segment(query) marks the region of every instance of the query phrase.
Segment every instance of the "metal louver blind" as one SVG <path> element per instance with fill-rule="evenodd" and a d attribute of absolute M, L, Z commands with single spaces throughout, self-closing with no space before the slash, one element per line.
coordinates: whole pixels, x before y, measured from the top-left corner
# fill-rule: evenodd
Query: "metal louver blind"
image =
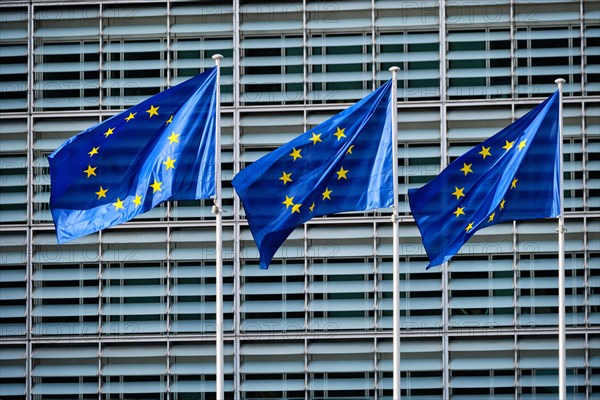
<path fill-rule="evenodd" d="M 0 181 L 0 187 L 2 191 L 2 196 L 0 196 L 0 221 L 3 223 L 23 223 L 27 222 L 27 186 L 28 180 L 26 147 L 27 149 L 27 122 L 23 119 L 7 119 L 1 121 L 0 134 L 0 139 L 3 143 L 0 147 L 0 171 L 2 178 Z"/>

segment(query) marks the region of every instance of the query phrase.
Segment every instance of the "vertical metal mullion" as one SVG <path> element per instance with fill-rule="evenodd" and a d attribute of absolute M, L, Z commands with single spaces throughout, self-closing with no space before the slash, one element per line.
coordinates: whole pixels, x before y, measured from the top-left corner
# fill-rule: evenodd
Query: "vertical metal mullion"
<path fill-rule="evenodd" d="M 234 208 L 233 243 L 234 248 L 233 271 L 233 283 L 234 287 L 233 294 L 233 317 L 234 341 L 233 345 L 234 383 L 234 398 L 239 400 L 240 396 L 241 378 L 240 372 L 241 368 L 240 358 L 241 312 L 241 284 L 240 280 L 241 272 L 241 223 L 240 210 L 241 204 L 238 197 L 234 195 Z M 234 127 L 234 175 L 239 171 L 239 167 L 241 163 L 240 146 L 239 121 L 239 109 L 236 108 L 233 115 Z"/>
<path fill-rule="evenodd" d="M 167 0 L 166 5 L 166 71 L 166 83 L 167 89 L 171 87 L 171 74 L 170 37 L 171 32 L 170 15 L 171 17 L 170 10 L 171 5 L 170 0 Z M 175 202 L 171 200 L 166 202 L 166 215 L 167 227 L 172 215 L 173 202 Z M 167 317 L 169 317 L 169 306 L 167 303 Z M 167 334 L 169 331 L 170 325 L 167 321 Z M 159 57 L 164 57 L 164 54 Z M 169 265 L 166 266 L 169 268 Z"/>
<path fill-rule="evenodd" d="M 233 53 L 233 91 L 234 97 L 233 104 L 236 109 L 240 107 L 240 95 L 241 87 L 240 76 L 241 72 L 240 59 L 241 49 L 240 42 L 241 38 L 240 19 L 240 0 L 234 0 L 233 17 L 233 33 L 234 39 L 233 46 L 234 44 Z"/>
<path fill-rule="evenodd" d="M 241 246 L 240 209 L 241 205 L 238 197 L 234 195 L 234 208 L 233 245 L 234 249 L 233 270 L 233 283 L 234 287 L 233 294 L 233 327 L 234 331 L 233 354 L 233 358 L 234 372 L 233 376 L 234 384 L 234 399 L 240 399 L 241 376 L 240 372 L 241 368 L 240 357 L 240 332 L 241 318 L 240 291 L 241 285 L 240 281 L 241 271 L 241 254 L 240 256 Z M 240 158 L 239 117 L 239 111 L 236 107 L 234 111 L 234 173 L 239 172 Z"/>
<path fill-rule="evenodd" d="M 305 107 L 308 102 L 308 47 L 307 43 L 308 41 L 307 34 L 308 36 L 307 27 L 307 19 L 306 0 L 303 0 L 302 8 L 303 28 L 303 104 Z"/>
<path fill-rule="evenodd" d="M 582 121 L 581 119 L 582 137 L 582 152 L 583 156 L 582 161 L 582 181 L 583 189 L 582 204 L 584 212 L 587 210 L 588 204 L 586 190 L 588 182 L 587 173 L 587 145 L 586 141 L 587 137 L 585 115 L 586 110 L 585 106 L 585 102 L 581 102 L 581 107 Z M 581 96 L 586 96 L 585 73 L 586 73 L 585 40 L 584 11 L 584 1 L 580 0 L 580 41 L 581 63 L 580 61 L 581 69 Z"/>
<path fill-rule="evenodd" d="M 309 378 L 308 365 L 309 359 L 308 361 L 309 356 L 308 349 L 308 340 L 306 336 L 305 335 L 304 342 L 304 384 L 305 400 L 310 400 L 309 393 Z"/>
<path fill-rule="evenodd" d="M 307 333 L 309 329 L 309 296 L 310 296 L 308 288 L 309 286 L 309 247 L 308 224 L 304 223 L 304 259 L 304 269 L 303 273 L 304 277 L 304 286 L 303 290 L 304 296 L 304 329 Z M 308 111 L 305 103 L 303 107 L 303 130 L 305 133 L 308 129 Z M 304 32 L 306 32 L 306 18 L 304 18 Z M 305 35 L 303 40 L 307 40 L 306 35 Z M 304 6 L 307 1 L 304 0 Z"/>
<path fill-rule="evenodd" d="M 308 20 L 306 0 L 302 0 L 303 18 L 303 93 L 304 97 L 303 106 L 303 130 L 306 131 L 308 126 L 308 114 L 307 105 L 309 102 L 308 95 L 309 91 L 308 84 L 308 75 L 309 71 L 308 58 L 308 35 L 307 20 Z M 307 225 L 305 222 L 304 227 L 304 234 L 305 256 L 303 276 L 304 276 L 304 332 L 308 334 L 309 320 L 309 293 L 308 288 L 309 284 L 308 259 L 308 232 Z M 304 399 L 309 400 L 309 387 L 308 358 L 308 339 L 304 338 Z"/>
<path fill-rule="evenodd" d="M 512 221 L 512 229 L 511 233 L 512 237 L 513 257 L 512 267 L 513 275 L 513 327 L 515 331 L 514 352 L 514 396 L 515 400 L 519 399 L 520 381 L 520 375 L 518 372 L 519 361 L 518 354 L 518 337 L 517 333 L 519 324 L 519 314 L 518 310 L 519 298 L 519 255 L 517 249 L 518 245 L 517 228 L 516 221 Z M 511 102 L 511 123 L 513 123 L 516 119 L 515 103 Z M 514 40 L 511 40 L 511 51 L 513 51 Z M 513 69 L 513 78 L 510 80 L 514 82 L 516 77 Z M 511 39 L 513 36 L 512 26 L 511 22 Z M 511 57 L 511 63 L 514 62 L 514 57 Z M 514 0 L 511 0 L 511 9 Z M 513 91 L 513 96 L 515 95 Z"/>
<path fill-rule="evenodd" d="M 516 54 L 515 47 L 516 43 L 515 34 L 515 20 L 514 13 L 515 15 L 514 6 L 514 0 L 510 0 L 510 14 L 509 18 L 510 28 L 510 49 L 511 71 L 511 97 L 513 100 L 516 96 L 516 87 L 517 83 L 516 69 L 517 62 L 516 61 Z"/>
<path fill-rule="evenodd" d="M 234 196 L 234 205 L 233 209 L 234 223 L 233 232 L 234 248 L 233 283 L 234 287 L 233 294 L 233 327 L 234 331 L 233 352 L 233 364 L 234 368 L 233 379 L 233 391 L 234 399 L 240 399 L 241 379 L 241 348 L 240 344 L 241 330 L 241 233 L 241 218 L 240 213 L 241 203 L 238 196 Z M 233 44 L 233 157 L 233 171 L 235 175 L 241 169 L 241 152 L 240 109 L 240 50 L 240 5 L 239 0 L 233 0 L 232 16 L 233 32 L 234 39 Z"/>
<path fill-rule="evenodd" d="M 33 223 L 33 146 L 33 122 L 34 88 L 34 23 L 34 4 L 28 5 L 28 17 L 27 66 L 27 131 L 26 135 L 27 147 L 27 152 L 26 156 L 27 160 L 26 179 L 27 213 L 27 222 L 28 230 L 31 230 Z"/>
<path fill-rule="evenodd" d="M 172 274 L 171 255 L 170 249 L 171 247 L 171 227 L 167 221 L 166 232 L 166 301 L 166 335 L 168 350 L 170 350 L 171 320 L 171 272 Z M 170 391 L 171 377 L 169 365 L 169 357 L 167 354 L 167 378 L 166 387 L 167 399 L 170 399 Z"/>
<path fill-rule="evenodd" d="M 308 279 L 309 274 L 308 271 L 308 266 L 309 262 L 308 257 L 309 248 L 308 241 L 309 241 L 308 234 L 308 224 L 304 222 L 303 227 L 303 232 L 304 254 L 304 266 L 303 270 L 304 286 L 303 290 L 304 300 L 303 312 L 304 316 L 304 331 L 308 333 L 308 327 L 309 319 L 308 315 L 309 311 L 309 304 L 308 295 L 309 297 L 308 284 L 309 284 Z"/>
<path fill-rule="evenodd" d="M 98 233 L 98 249 L 99 253 L 98 260 L 98 324 L 97 332 L 98 336 L 98 386 L 97 390 L 98 394 L 98 400 L 102 400 L 102 346 L 100 340 L 103 328 L 103 299 L 102 295 L 103 289 L 103 242 L 102 229 Z M 103 15 L 104 9 L 102 1 L 99 5 L 99 14 L 98 18 L 99 30 L 99 37 L 98 35 L 99 46 L 99 102 L 98 106 L 99 110 L 98 120 L 102 122 L 102 114 L 104 98 L 104 78 L 104 36 L 103 29 L 104 19 Z"/>
<path fill-rule="evenodd" d="M 590 285 L 589 278 L 590 274 L 589 259 L 588 224 L 589 220 L 584 217 L 584 297 L 584 326 L 589 326 L 590 322 L 590 308 L 589 299 Z M 581 106 L 582 148 L 583 158 L 582 156 L 583 192 L 583 208 L 584 212 L 587 211 L 587 195 L 588 181 L 587 176 L 588 172 L 587 163 L 588 158 L 587 139 L 586 110 L 586 103 L 582 101 Z"/>
<path fill-rule="evenodd" d="M 492 58 L 488 55 L 491 49 L 491 45 L 492 39 L 489 38 L 490 30 L 489 28 L 484 29 L 484 30 L 486 34 L 486 39 L 484 39 L 484 42 L 485 50 L 488 56 L 485 59 L 486 69 L 491 70 L 491 62 Z M 492 85 L 491 86 L 492 76 L 488 76 L 484 79 L 486 79 L 486 83 L 487 87 L 491 87 Z M 485 93 L 485 98 L 487 99 L 491 98 L 489 93 Z M 483 98 L 483 94 L 482 92 L 482 96 Z"/>
<path fill-rule="evenodd" d="M 586 332 L 584 336 L 584 342 L 585 340 L 584 349 L 585 349 L 584 354 L 585 376 L 585 385 L 586 389 L 585 398 L 586 400 L 590 400 L 592 397 L 592 376 L 591 371 L 590 354 L 591 350 L 589 342 L 589 334 Z"/>
<path fill-rule="evenodd" d="M 379 302 L 378 296 L 380 284 L 380 280 L 378 276 L 379 271 L 378 254 L 377 247 L 378 243 L 377 228 L 377 223 L 374 219 L 372 224 L 373 230 L 372 232 L 373 236 L 373 253 L 374 257 L 373 260 L 373 288 L 374 292 L 373 307 L 374 312 L 373 319 L 373 327 L 375 331 L 379 331 L 379 323 L 378 312 Z"/>
<path fill-rule="evenodd" d="M 512 236 L 513 258 L 512 266 L 513 278 L 513 328 L 517 333 L 518 329 L 518 304 L 519 300 L 518 279 L 519 272 L 518 253 L 517 248 L 518 246 L 516 221 L 512 221 Z M 514 353 L 514 395 L 515 400 L 519 398 L 520 377 L 518 371 L 517 335 L 515 332 Z M 514 104 L 512 108 L 514 112 Z"/>
<path fill-rule="evenodd" d="M 440 74 L 440 97 L 443 105 L 446 101 L 447 93 L 447 89 L 448 81 L 447 83 L 446 62 L 446 20 L 446 0 L 440 0 L 439 5 L 439 38 Z"/>
<path fill-rule="evenodd" d="M 104 49 L 103 19 L 103 4 L 101 1 L 99 4 L 99 14 L 98 18 L 99 28 L 99 86 L 99 101 L 98 106 L 101 111 L 103 107 L 104 97 L 103 89 L 104 81 L 103 77 L 104 71 Z"/>
<path fill-rule="evenodd" d="M 518 276 L 519 271 L 518 268 L 518 262 L 517 245 L 518 247 L 516 221 L 512 221 L 512 229 L 511 233 L 512 237 L 513 255 L 512 269 L 513 275 L 513 327 L 516 331 L 518 324 L 518 303 L 519 299 L 518 286 L 519 281 Z"/>
<path fill-rule="evenodd" d="M 98 387 L 97 392 L 98 396 L 98 400 L 102 400 L 102 373 L 101 375 L 102 367 L 102 350 L 103 352 L 102 342 L 98 339 L 97 345 L 98 349 L 97 354 L 97 368 Z"/>
<path fill-rule="evenodd" d="M 518 372 L 519 368 L 518 345 L 518 334 L 516 329 L 513 338 L 513 357 L 514 379 L 514 400 L 518 400 L 519 398 L 520 378 L 519 380 L 520 375 Z"/>
<path fill-rule="evenodd" d="M 440 139 L 441 161 L 440 170 L 444 169 L 448 163 L 447 110 L 447 91 L 446 38 L 446 0 L 440 0 L 439 7 L 439 36 L 440 78 Z M 443 399 L 446 400 L 450 399 L 449 354 L 449 279 L 448 262 L 442 263 L 442 330 L 441 334 L 442 344 L 443 382 Z"/>
<path fill-rule="evenodd" d="M 585 36 L 585 18 L 584 9 L 585 5 L 584 0 L 580 0 L 580 46 L 581 60 L 580 64 L 581 82 L 580 81 L 581 87 L 581 96 L 585 96 L 587 93 L 585 82 L 586 63 L 585 48 L 586 50 L 585 41 L 586 37 Z"/>
<path fill-rule="evenodd" d="M 379 400 L 379 358 L 378 348 L 379 346 L 378 337 L 374 335 L 373 340 L 373 354 L 374 370 L 373 374 L 374 378 L 374 386 L 373 384 L 374 392 L 374 400 Z"/>
<path fill-rule="evenodd" d="M 98 249 L 99 253 L 98 262 L 98 306 L 97 310 L 98 318 L 98 325 L 97 330 L 98 339 L 98 344 L 100 347 L 100 339 L 102 335 L 103 323 L 102 324 L 103 314 L 103 299 L 102 295 L 103 289 L 103 246 L 102 231 L 99 231 L 98 238 Z M 98 400 L 101 400 L 102 386 L 102 378 L 100 374 L 101 368 L 101 359 L 99 360 L 98 379 L 98 392 L 99 396 Z M 101 350 L 99 346 L 99 354 L 101 354 Z"/>
<path fill-rule="evenodd" d="M 378 315 L 379 301 L 378 302 L 379 286 L 380 281 L 378 274 L 379 268 L 377 246 L 378 242 L 377 233 L 377 222 L 374 220 L 372 224 L 373 228 L 373 252 L 374 256 L 373 261 L 373 289 L 374 293 L 373 304 L 373 328 L 376 333 L 379 329 L 379 319 Z M 375 335 L 374 342 L 374 368 L 373 372 L 374 384 L 374 400 L 379 400 L 379 368 L 378 345 L 377 337 Z"/>
<path fill-rule="evenodd" d="M 584 80 L 584 70 L 585 72 L 584 63 L 584 59 L 585 57 L 583 52 L 584 32 L 584 7 L 583 0 L 580 0 L 579 3 L 579 36 L 580 42 L 579 46 L 580 52 L 580 66 L 579 70 L 580 74 L 580 80 L 579 84 L 581 95 L 582 97 L 584 94 L 585 87 Z M 574 47 L 572 43 L 574 39 L 572 36 L 569 40 L 569 48 Z M 574 61 L 574 57 L 569 57 L 569 66 L 572 66 Z M 574 82 L 573 76 L 570 76 L 570 82 Z"/>
<path fill-rule="evenodd" d="M 167 335 L 166 348 L 166 375 L 167 379 L 166 384 L 166 400 L 170 400 L 171 398 L 171 346 L 170 335 Z"/>
<path fill-rule="evenodd" d="M 172 64 L 171 55 L 171 1 L 167 0 L 166 7 L 167 7 L 166 18 L 166 57 L 167 65 L 166 72 L 167 88 L 171 88 L 171 80 L 172 76 L 171 71 Z"/>
<path fill-rule="evenodd" d="M 584 328 L 589 326 L 590 322 L 589 317 L 589 310 L 590 306 L 589 301 L 589 291 L 590 285 L 589 276 L 590 272 L 589 265 L 589 253 L 588 230 L 588 225 L 589 221 L 587 217 L 583 217 L 584 250 L 584 293 Z M 589 339 L 586 332 L 585 339 L 585 351 L 584 355 L 585 361 L 585 373 L 586 399 L 591 397 L 591 378 L 589 358 Z"/>
<path fill-rule="evenodd" d="M 27 218 L 26 245 L 25 265 L 26 273 L 26 308 L 25 337 L 26 341 L 25 348 L 26 379 L 25 390 L 26 398 L 32 398 L 32 371 L 33 367 L 32 350 L 32 332 L 33 326 L 32 313 L 33 305 L 32 288 L 33 282 L 32 278 L 33 274 L 33 233 L 32 229 L 33 219 L 33 122 L 33 91 L 34 77 L 33 73 L 34 59 L 33 53 L 34 45 L 34 5 L 30 3 L 27 7 L 28 16 L 27 25 L 28 32 L 27 49 L 27 128 L 26 139 L 27 145 L 26 164 L 26 174 Z"/>
<path fill-rule="evenodd" d="M 167 341 L 169 341 L 172 326 L 171 323 L 171 310 L 172 306 L 171 301 L 171 279 L 172 275 L 171 254 L 170 250 L 171 248 L 171 227 L 167 223 L 166 230 L 166 250 L 167 254 L 166 259 L 166 316 L 165 314 L 166 322 L 166 331 Z M 168 374 L 168 379 L 170 376 Z"/>
<path fill-rule="evenodd" d="M 372 91 L 375 91 L 377 87 L 376 80 L 376 55 L 375 57 L 376 51 L 376 24 L 375 26 L 376 17 L 375 0 L 371 0 L 371 49 L 372 61 L 371 59 L 372 65 Z"/>
<path fill-rule="evenodd" d="M 26 340 L 26 351 L 25 355 L 26 359 L 25 361 L 26 367 L 26 398 L 32 398 L 32 373 L 33 365 L 32 352 L 33 348 L 32 341 L 32 330 L 33 326 L 32 315 L 32 287 L 33 283 L 32 278 L 33 273 L 32 252 L 32 233 L 31 229 L 28 229 L 26 235 L 27 244 L 26 265 L 27 274 L 26 275 L 27 282 L 26 283 L 27 290 L 26 307 L 26 330 L 25 334 Z"/>
<path fill-rule="evenodd" d="M 171 276 L 172 272 L 171 257 L 171 228 L 170 224 L 171 216 L 171 200 L 167 204 L 166 235 L 166 303 L 166 329 L 168 352 L 170 351 L 169 341 L 171 332 L 171 310 L 172 306 L 171 301 Z M 167 88 L 170 88 L 171 84 L 171 59 L 170 55 L 171 45 L 170 39 L 171 29 L 170 19 L 171 15 L 171 4 L 168 0 L 166 4 L 167 9 L 166 15 L 167 35 L 166 42 L 167 64 L 166 72 Z M 170 399 L 170 386 L 171 380 L 170 369 L 168 366 L 167 371 L 167 376 L 166 389 L 167 399 Z M 169 365 L 169 358 L 167 355 L 167 365 Z"/>
<path fill-rule="evenodd" d="M 450 388 L 449 365 L 450 362 L 449 357 L 449 342 L 450 338 L 449 321 L 449 281 L 448 262 L 442 263 L 442 308 L 443 306 L 442 315 L 442 329 L 441 336 L 442 344 L 443 384 L 443 399 L 446 400 L 450 399 Z"/>

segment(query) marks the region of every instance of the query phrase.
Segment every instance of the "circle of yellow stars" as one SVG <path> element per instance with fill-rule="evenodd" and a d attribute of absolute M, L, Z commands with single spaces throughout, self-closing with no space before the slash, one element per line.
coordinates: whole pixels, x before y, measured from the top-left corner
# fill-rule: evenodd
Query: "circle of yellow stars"
<path fill-rule="evenodd" d="M 168 155 L 166 160 L 162 162 L 166 171 L 172 170 L 176 168 L 176 159 Z M 82 172 L 86 174 L 86 178 L 97 177 L 97 171 L 98 167 L 88 164 L 87 168 Z M 181 134 L 174 131 L 166 138 L 171 146 L 178 144 L 180 139 Z M 154 182 L 148 186 L 152 189 L 152 193 L 162 192 L 164 183 L 154 178 Z M 117 197 L 116 201 L 111 203 L 115 211 L 120 210 L 124 210 L 126 205 L 125 200 Z M 104 198 L 106 199 L 109 189 L 99 185 L 99 189 L 95 193 L 97 200 Z M 142 206 L 144 195 L 136 193 L 131 202 L 135 208 Z M 149 119 L 159 115 L 160 106 L 151 105 L 147 111 Z M 91 150 L 87 153 L 91 159 L 95 156 L 100 155 L 101 146 L 93 146 Z M 116 133 L 117 127 L 109 127 L 103 134 L 104 138 L 107 139 Z M 136 118 L 138 112 L 130 112 L 124 119 L 125 123 L 128 123 Z M 172 115 L 165 121 L 165 126 L 173 122 L 174 115 Z M 297 209 L 299 213 L 299 205 Z"/>
<path fill-rule="evenodd" d="M 290 210 L 291 214 L 297 213 L 301 213 L 302 203 L 294 203 L 294 196 L 285 195 L 285 199 L 281 204 L 286 205 L 285 210 Z M 303 148 L 292 147 L 292 151 L 287 155 L 295 162 L 303 158 L 302 153 Z M 284 187 L 289 183 L 295 182 L 292 178 L 293 172 L 288 172 L 284 170 L 278 180 L 281 181 Z M 312 132 L 311 136 L 308 140 L 313 146 L 323 142 L 323 133 Z M 348 180 L 350 170 L 340 166 L 339 170 L 335 171 L 338 180 Z M 333 197 L 332 196 L 333 190 L 328 187 L 321 193 L 321 201 L 332 201 Z M 330 135 L 336 138 L 336 141 L 339 141 L 346 137 L 344 128 L 337 127 L 336 131 Z M 308 207 L 309 213 L 314 213 L 317 204 L 313 201 L 312 204 Z M 353 154 L 354 145 L 350 145 L 345 154 Z"/>
<path fill-rule="evenodd" d="M 466 196 L 465 192 L 465 187 L 454 186 L 454 191 L 450 194 L 455 197 L 455 200 L 460 201 L 461 198 Z M 491 146 L 487 147 L 481 144 L 481 149 L 477 154 L 481 155 L 483 160 L 494 155 L 491 150 Z M 458 170 L 466 176 L 469 174 L 474 173 L 473 167 L 473 163 L 468 164 L 463 162 L 463 166 Z M 465 207 L 457 206 L 455 210 L 451 213 L 457 218 L 465 215 Z M 505 144 L 501 147 L 506 152 L 510 151 L 515 145 L 516 141 L 511 141 L 505 140 Z M 467 234 L 475 228 L 475 221 L 470 221 L 464 229 Z M 523 150 L 527 145 L 527 139 L 522 139 L 517 146 L 518 151 Z M 496 211 L 492 211 L 487 218 L 487 222 L 490 223 L 494 221 L 496 216 Z M 518 178 L 515 177 L 511 182 L 509 190 L 515 189 L 517 188 Z M 501 211 L 505 208 L 506 199 L 502 199 L 498 206 Z"/>

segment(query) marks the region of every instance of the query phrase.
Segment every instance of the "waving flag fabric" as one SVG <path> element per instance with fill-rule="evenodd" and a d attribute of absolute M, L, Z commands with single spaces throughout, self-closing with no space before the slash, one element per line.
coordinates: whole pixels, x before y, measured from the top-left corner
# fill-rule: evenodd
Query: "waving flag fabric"
<path fill-rule="evenodd" d="M 391 206 L 393 202 L 392 149 L 390 97 L 392 82 L 390 81 L 356 104 L 263 157 L 238 173 L 232 183 L 242 201 L 252 233 L 260 253 L 260 267 L 266 269 L 278 249 L 297 226 L 317 216 L 346 211 L 367 210 Z"/>
<path fill-rule="evenodd" d="M 452 162 L 434 179 L 421 188 L 409 190 L 410 207 L 422 236 L 423 243 L 430 260 L 429 268 L 447 261 L 480 229 L 506 221 L 535 219 L 558 216 L 560 212 L 559 95 L 558 91 L 540 105 L 512 124 Z"/>
<path fill-rule="evenodd" d="M 49 156 L 51 183 L 50 207 L 55 224 L 58 242 L 62 243 L 127 221 L 166 200 L 187 200 L 209 198 L 215 194 L 215 145 L 216 81 L 217 69 L 213 68 L 187 81 L 154 96 L 145 101 L 82 132 L 68 140 Z"/>

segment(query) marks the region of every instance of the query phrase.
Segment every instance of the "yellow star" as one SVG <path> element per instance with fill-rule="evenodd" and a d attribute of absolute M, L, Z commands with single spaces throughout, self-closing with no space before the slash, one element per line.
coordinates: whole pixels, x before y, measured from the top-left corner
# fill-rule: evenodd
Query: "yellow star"
<path fill-rule="evenodd" d="M 500 209 L 504 209 L 505 204 L 506 200 L 504 199 L 503 199 L 500 204 Z"/>
<path fill-rule="evenodd" d="M 354 154 L 352 153 L 354 145 L 351 145 L 348 149 L 346 153 L 347 154 Z"/>
<path fill-rule="evenodd" d="M 108 191 L 108 189 L 103 189 L 101 185 L 100 188 L 98 192 L 96 192 L 94 193 L 98 195 L 98 200 L 103 197 L 106 198 L 106 194 Z"/>
<path fill-rule="evenodd" d="M 526 139 L 525 139 L 521 141 L 518 146 L 519 151 L 521 151 L 525 146 L 526 148 Z"/>
<path fill-rule="evenodd" d="M 344 170 L 343 165 L 338 172 L 337 170 L 336 173 L 338 176 L 338 180 L 342 179 L 343 178 L 347 180 L 347 176 L 346 175 L 349 170 Z"/>
<path fill-rule="evenodd" d="M 298 149 L 293 148 L 293 152 L 288 155 L 292 157 L 294 157 L 293 158 L 295 162 L 297 158 L 302 158 L 301 153 L 302 149 Z"/>
<path fill-rule="evenodd" d="M 168 124 L 173 122 L 173 116 L 172 114 L 168 120 L 167 120 L 165 125 L 169 125 Z"/>
<path fill-rule="evenodd" d="M 177 159 L 171 159 L 171 158 L 169 155 L 167 161 L 166 161 L 162 163 L 166 166 L 166 170 L 173 169 L 175 168 L 174 162 L 175 164 L 176 160 Z"/>
<path fill-rule="evenodd" d="M 170 142 L 170 144 L 177 143 L 179 143 L 179 136 L 182 134 L 177 134 L 173 131 L 172 133 L 168 138 Z"/>
<path fill-rule="evenodd" d="M 292 214 L 296 212 L 299 213 L 300 213 L 300 208 L 302 204 L 294 204 L 292 207 Z"/>
<path fill-rule="evenodd" d="M 334 136 L 336 136 L 338 140 L 339 141 L 342 137 L 346 137 L 345 133 L 344 135 L 345 128 L 341 129 L 338 126 L 337 129 L 336 133 L 334 133 Z"/>
<path fill-rule="evenodd" d="M 312 137 L 309 140 L 313 141 L 313 145 L 316 145 L 317 142 L 322 142 L 321 137 L 322 134 L 318 134 L 312 133 Z"/>
<path fill-rule="evenodd" d="M 493 221 L 495 216 L 495 212 L 493 212 L 489 217 L 488 222 L 492 222 Z"/>
<path fill-rule="evenodd" d="M 286 205 L 286 209 L 290 207 L 288 206 L 292 206 L 294 205 L 293 202 L 294 197 L 288 197 L 286 194 L 286 198 L 284 202 L 281 203 L 285 205 Z"/>
<path fill-rule="evenodd" d="M 465 229 L 466 232 L 468 232 L 473 229 L 473 226 L 474 222 L 470 222 L 466 228 Z"/>
<path fill-rule="evenodd" d="M 332 190 L 329 190 L 327 187 L 326 189 L 322 194 L 323 198 L 322 200 L 328 199 L 331 200 L 331 198 L 330 196 L 332 192 Z"/>
<path fill-rule="evenodd" d="M 517 178 L 514 178 L 511 184 L 511 189 L 513 188 L 517 188 L 516 187 L 518 180 Z"/>
<path fill-rule="evenodd" d="M 464 172 L 465 176 L 469 173 L 473 173 L 472 168 L 471 170 L 472 163 L 470 164 L 463 163 L 463 168 L 459 170 L 463 172 Z"/>
<path fill-rule="evenodd" d="M 282 180 L 284 184 L 284 187 L 287 183 L 288 182 L 292 182 L 291 178 L 291 174 L 293 173 L 287 173 L 284 171 L 283 170 L 283 175 L 278 179 L 281 180 Z"/>
<path fill-rule="evenodd" d="M 464 207 L 457 207 L 457 208 L 453 213 L 457 218 L 461 215 L 465 215 L 464 211 Z"/>
<path fill-rule="evenodd" d="M 112 203 L 115 208 L 115 211 L 119 209 L 123 209 L 123 201 L 120 200 L 120 198 L 117 198 L 117 201 L 114 203 Z"/>
<path fill-rule="evenodd" d="M 514 143 L 514 141 L 512 142 L 508 142 L 510 141 L 505 140 L 505 146 L 501 147 L 507 151 L 511 149 L 513 147 Z"/>
<path fill-rule="evenodd" d="M 455 192 L 452 193 L 452 195 L 456 196 L 457 201 L 459 199 L 461 198 L 459 197 L 463 197 L 465 196 L 463 192 L 464 188 L 459 188 L 455 186 Z"/>
<path fill-rule="evenodd" d="M 114 133 L 114 129 L 116 128 L 110 128 L 104 133 L 105 137 L 106 138 Z"/>
<path fill-rule="evenodd" d="M 156 193 L 158 191 L 162 191 L 161 187 L 162 183 L 163 182 L 159 182 L 155 179 L 154 178 L 154 183 L 149 186 L 153 188 L 153 193 Z"/>
<path fill-rule="evenodd" d="M 142 196 L 137 194 L 136 195 L 132 202 L 134 203 L 136 208 L 141 205 L 142 200 Z"/>
<path fill-rule="evenodd" d="M 137 112 L 135 113 L 129 113 L 129 116 L 125 118 L 125 121 L 128 122 L 132 119 L 134 119 L 134 118 L 137 113 Z"/>
<path fill-rule="evenodd" d="M 88 178 L 93 175 L 94 176 L 96 176 L 95 169 L 96 171 L 97 167 L 91 167 L 91 165 L 88 165 L 88 168 L 82 172 L 87 173 L 87 178 Z"/>
<path fill-rule="evenodd" d="M 313 212 L 315 207 L 315 203 L 313 202 L 311 206 L 309 208 L 310 212 Z"/>
<path fill-rule="evenodd" d="M 149 113 L 149 118 L 150 118 L 154 115 L 159 115 L 158 113 L 158 109 L 161 107 L 154 107 L 152 104 L 150 108 L 150 109 L 145 111 Z"/>
<path fill-rule="evenodd" d="M 477 154 L 479 154 L 483 156 L 483 160 L 484 159 L 488 156 L 491 156 L 490 149 L 492 147 L 487 147 L 482 146 L 482 151 Z"/>
<path fill-rule="evenodd" d="M 87 153 L 91 156 L 89 157 L 92 157 L 94 155 L 98 154 L 98 151 L 100 147 L 93 147 L 91 151 Z"/>

